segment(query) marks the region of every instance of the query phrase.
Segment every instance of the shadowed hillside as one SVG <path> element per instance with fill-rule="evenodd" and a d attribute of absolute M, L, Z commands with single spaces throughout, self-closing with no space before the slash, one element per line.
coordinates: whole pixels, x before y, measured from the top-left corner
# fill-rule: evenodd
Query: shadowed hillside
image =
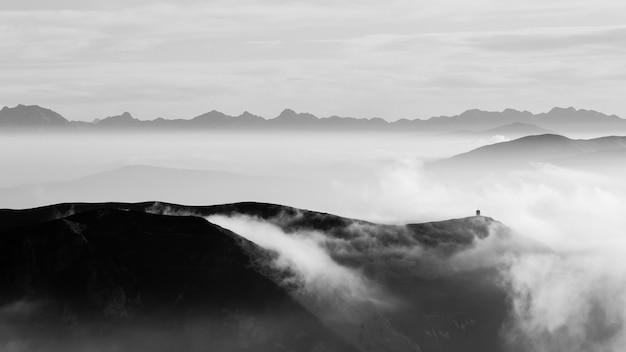
<path fill-rule="evenodd" d="M 26 344 L 29 351 L 80 351 L 92 345 L 98 350 L 198 351 L 208 349 L 222 351 L 276 351 L 279 345 L 288 350 L 309 351 L 317 350 L 350 351 L 351 347 L 321 325 L 319 321 L 296 302 L 258 268 L 272 255 L 243 239 L 200 218 L 183 216 L 176 217 L 101 208 L 54 220 L 21 227 L 0 235 L 0 324 L 9 324 L 0 329 L 0 341 Z"/>
<path fill-rule="evenodd" d="M 118 333 L 117 325 L 161 332 L 175 341 L 205 340 L 215 336 L 198 337 L 184 328 L 209 316 L 216 320 L 218 335 L 230 344 L 232 337 L 243 334 L 251 339 L 241 350 L 262 350 L 278 343 L 302 351 L 323 344 L 327 350 L 347 350 L 346 343 L 362 351 L 486 351 L 500 351 L 506 346 L 499 332 L 507 318 L 507 294 L 499 285 L 499 273 L 495 268 L 461 265 L 456 258 L 491 237 L 505 239 L 511 236 L 504 226 L 491 218 L 479 216 L 424 224 L 384 225 L 272 204 L 244 203 L 196 207 L 156 202 L 139 203 L 63 204 L 33 209 L 0 211 L 4 287 L 11 287 L 2 298 L 4 303 L 52 299 L 47 315 L 24 318 L 23 324 L 41 321 L 63 331 L 72 331 L 59 322 L 64 319 L 81 322 L 75 326 L 88 327 L 87 336 L 106 339 Z M 333 313 L 324 304 L 331 296 L 316 297 L 291 280 L 284 281 L 288 272 L 275 271 L 272 254 L 233 234 L 197 217 L 223 216 L 234 219 L 257 219 L 277 227 L 295 239 L 315 238 L 338 266 L 363 275 L 383 292 L 383 304 L 344 301 L 341 319 L 329 318 Z M 90 324 L 101 324 L 110 335 L 99 335 Z M 343 339 L 343 343 L 318 324 L 324 325 Z M 256 326 L 263 332 L 241 331 Z M 244 321 L 234 327 L 225 322 Z M 138 341 L 122 340 L 132 346 Z M 29 328 L 25 338 L 35 331 Z"/>

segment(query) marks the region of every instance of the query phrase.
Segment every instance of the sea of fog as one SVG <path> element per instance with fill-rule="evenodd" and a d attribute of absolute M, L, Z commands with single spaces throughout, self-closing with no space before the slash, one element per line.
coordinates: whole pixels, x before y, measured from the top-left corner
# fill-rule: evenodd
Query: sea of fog
<path fill-rule="evenodd" d="M 455 170 L 453 177 L 442 179 L 425 172 L 424 162 L 449 157 L 498 140 L 469 139 L 451 135 L 423 136 L 408 134 L 282 133 L 263 134 L 223 133 L 218 134 L 86 135 L 55 135 L 3 136 L 0 140 L 0 187 L 4 187 L 1 207 L 23 207 L 24 194 L 32 195 L 32 206 L 45 205 L 47 201 L 129 201 L 158 200 L 191 204 L 208 204 L 243 200 L 273 202 L 383 223 L 421 222 L 471 216 L 477 209 L 509 226 L 516 235 L 543 245 L 548 251 L 523 251 L 505 258 L 490 247 L 479 253 L 500 258 L 491 262 L 506 266 L 505 275 L 511 298 L 511 311 L 516 317 L 516 332 L 532 341 L 532 351 L 620 351 L 626 347 L 626 250 L 626 189 L 621 179 L 607 175 L 576 171 L 547 164 L 537 164 L 530 168 L 495 174 L 486 173 L 482 179 L 465 179 L 462 170 Z M 206 170 L 225 174 L 207 174 L 180 185 L 162 184 L 172 192 L 163 194 L 166 199 L 142 199 L 149 195 L 133 192 L 141 186 L 136 177 L 148 184 L 170 169 L 182 170 L 177 179 L 186 179 L 185 170 Z M 224 226 L 242 230 L 253 242 L 256 223 L 222 220 Z M 115 169 L 137 165 L 159 167 L 130 171 L 140 173 L 117 175 Z M 45 198 L 50 182 L 63 183 L 53 198 Z M 226 182 L 240 176 L 250 190 L 243 193 L 237 191 L 241 184 Z M 325 264 L 300 263 L 310 271 L 327 268 Z M 273 250 L 285 248 L 265 240 L 256 242 Z M 97 184 L 108 184 L 101 193 L 89 193 L 85 187 L 98 189 Z M 80 182 L 94 173 L 98 183 Z M 81 184 L 78 192 L 72 192 L 73 184 Z M 212 182 L 220 183 L 218 189 L 210 189 Z M 302 248 L 295 242 L 286 248 Z M 134 183 L 129 187 L 124 183 L 131 178 Z M 319 254 L 324 261 L 330 260 L 327 255 Z M 210 198 L 219 192 L 221 198 Z M 157 191 L 152 198 L 160 198 Z"/>

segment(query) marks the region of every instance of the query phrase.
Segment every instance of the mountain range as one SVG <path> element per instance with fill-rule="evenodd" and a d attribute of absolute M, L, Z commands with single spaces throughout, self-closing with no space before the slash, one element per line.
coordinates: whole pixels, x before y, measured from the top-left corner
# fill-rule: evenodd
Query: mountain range
<path fill-rule="evenodd" d="M 608 134 L 626 131 L 626 120 L 614 115 L 608 115 L 592 110 L 569 108 L 554 108 L 548 112 L 536 114 L 526 111 L 507 109 L 501 112 L 493 112 L 474 109 L 466 111 L 459 115 L 433 117 L 427 120 L 415 119 L 405 119 L 389 122 L 381 118 L 358 118 L 331 116 L 323 118 L 307 113 L 298 113 L 290 109 L 285 109 L 277 117 L 269 119 L 246 112 L 238 116 L 230 116 L 214 110 L 189 119 L 171 119 L 137 120 L 129 112 L 96 120 L 92 122 L 70 121 L 54 111 L 34 105 L 29 106 L 19 105 L 13 108 L 5 107 L 0 111 L 0 126 L 4 129 L 66 129 L 103 131 L 104 130 L 160 131 L 191 130 L 257 130 L 354 131 L 447 132 L 464 131 L 490 133 L 511 133 L 518 136 L 539 131 L 561 133 L 589 133 Z"/>

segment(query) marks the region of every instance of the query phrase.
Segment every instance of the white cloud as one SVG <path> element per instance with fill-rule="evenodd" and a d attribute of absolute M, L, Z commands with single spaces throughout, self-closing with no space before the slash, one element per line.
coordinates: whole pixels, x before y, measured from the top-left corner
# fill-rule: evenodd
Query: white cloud
<path fill-rule="evenodd" d="M 296 297 L 306 301 L 316 309 L 321 309 L 326 312 L 324 318 L 328 319 L 330 314 L 332 319 L 353 319 L 351 308 L 358 305 L 366 305 L 381 308 L 385 308 L 391 306 L 392 297 L 384 296 L 377 284 L 369 280 L 357 270 L 338 264 L 331 256 L 325 246 L 327 236 L 321 233 L 313 231 L 302 231 L 290 233 L 286 233 L 278 226 L 262 220 L 243 215 L 231 217 L 219 215 L 214 215 L 207 218 L 210 222 L 232 231 L 265 249 L 272 251 L 276 256 L 270 265 L 277 270 L 294 274 L 292 275 L 278 275 L 284 280 L 280 283 L 291 290 Z"/>

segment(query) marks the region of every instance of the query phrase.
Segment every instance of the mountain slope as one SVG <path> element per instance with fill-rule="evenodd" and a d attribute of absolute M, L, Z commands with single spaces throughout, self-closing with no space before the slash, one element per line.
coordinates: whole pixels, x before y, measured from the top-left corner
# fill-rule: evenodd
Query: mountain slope
<path fill-rule="evenodd" d="M 34 105 L 27 106 L 23 105 L 18 105 L 17 107 L 11 108 L 5 106 L 0 112 L 0 127 L 5 128 L 33 128 L 56 127 L 65 127 L 69 125 L 69 121 L 59 114 L 49 109 L 47 109 Z"/>
<path fill-rule="evenodd" d="M 109 209 L 98 209 L 34 225 L 28 225 L 1 234 L 0 245 L 0 325 L 9 324 L 13 333 L 9 336 L 0 336 L 0 342 L 11 341 L 15 344 L 27 344 L 30 350 L 80 351 L 95 345 L 96 350 L 112 350 L 198 351 L 208 348 L 219 351 L 275 351 L 279 345 L 288 350 L 311 351 L 323 348 L 336 351 L 352 351 L 352 347 L 330 332 L 313 316 L 292 299 L 287 292 L 259 270 L 272 255 L 234 234 L 199 218 L 180 216 L 175 217 Z"/>
<path fill-rule="evenodd" d="M 209 217 L 216 215 L 261 221 L 274 225 L 296 240 L 323 238 L 321 244 L 332 260 L 346 270 L 362 273 L 366 279 L 386 293 L 380 297 L 387 302 L 384 306 L 358 301 L 346 301 L 341 304 L 347 316 L 342 319 L 332 318 L 336 311 L 329 311 L 322 296 L 308 294 L 295 287 L 293 293 L 299 302 L 334 331 L 361 351 L 426 351 L 430 350 L 451 351 L 500 351 L 505 342 L 500 337 L 500 329 L 507 316 L 507 293 L 498 285 L 499 275 L 497 269 L 466 266 L 456 268 L 455 255 L 470 251 L 487 238 L 508 238 L 507 230 L 496 221 L 487 217 L 473 217 L 430 223 L 402 225 L 382 225 L 278 205 L 248 202 L 244 203 L 194 207 L 157 202 L 131 204 L 117 203 L 87 204 L 65 204 L 18 211 L 12 210 L 0 210 L 0 238 L 6 238 L 7 233 L 22 233 L 32 224 L 39 223 L 45 227 L 52 218 L 62 218 L 54 223 L 79 229 L 91 220 L 80 220 L 84 217 L 91 219 L 106 214 L 100 224 L 108 235 L 121 232 L 105 218 L 107 213 L 135 214 L 139 212 L 176 215 L 186 219 L 188 215 Z M 157 222 L 145 228 L 140 224 L 153 218 L 137 218 L 133 220 L 125 219 L 123 223 L 130 227 L 126 232 L 147 239 L 154 230 L 158 234 L 164 223 Z M 173 223 L 165 226 L 166 231 L 187 231 Z M 142 247 L 141 251 L 158 262 L 158 254 L 146 254 L 152 247 Z M 65 219 L 80 225 L 66 225 Z"/>
<path fill-rule="evenodd" d="M 619 149 L 611 149 L 579 154 L 572 156 L 550 160 L 550 163 L 559 166 L 582 171 L 621 178 L 626 177 L 626 148 L 621 148 Z"/>
<path fill-rule="evenodd" d="M 468 152 L 428 164 L 427 169 L 440 175 L 451 174 L 462 172 L 466 175 L 521 169 L 530 167 L 532 163 L 541 162 L 549 162 L 569 158 L 577 158 L 582 162 L 591 160 L 582 156 L 603 152 L 626 150 L 626 137 L 612 136 L 585 140 L 581 138 L 577 140 L 554 134 L 547 134 L 543 135 L 530 136 L 507 142 L 498 143 L 481 147 Z M 620 162 L 624 160 L 616 159 L 611 162 Z M 616 156 L 623 155 L 618 153 L 610 154 Z"/>
<path fill-rule="evenodd" d="M 112 116 L 107 117 L 103 119 L 98 119 L 93 122 L 93 124 L 100 128 L 105 128 L 103 127 L 110 128 L 124 128 L 137 127 L 144 124 L 140 120 L 133 118 L 131 114 L 127 112 L 125 112 L 120 115 Z"/>
<path fill-rule="evenodd" d="M 539 127 L 535 125 L 516 122 L 504 126 L 498 127 L 480 132 L 480 134 L 489 136 L 500 135 L 507 137 L 505 138 L 515 139 L 523 137 L 532 135 L 553 134 L 553 132 Z"/>

